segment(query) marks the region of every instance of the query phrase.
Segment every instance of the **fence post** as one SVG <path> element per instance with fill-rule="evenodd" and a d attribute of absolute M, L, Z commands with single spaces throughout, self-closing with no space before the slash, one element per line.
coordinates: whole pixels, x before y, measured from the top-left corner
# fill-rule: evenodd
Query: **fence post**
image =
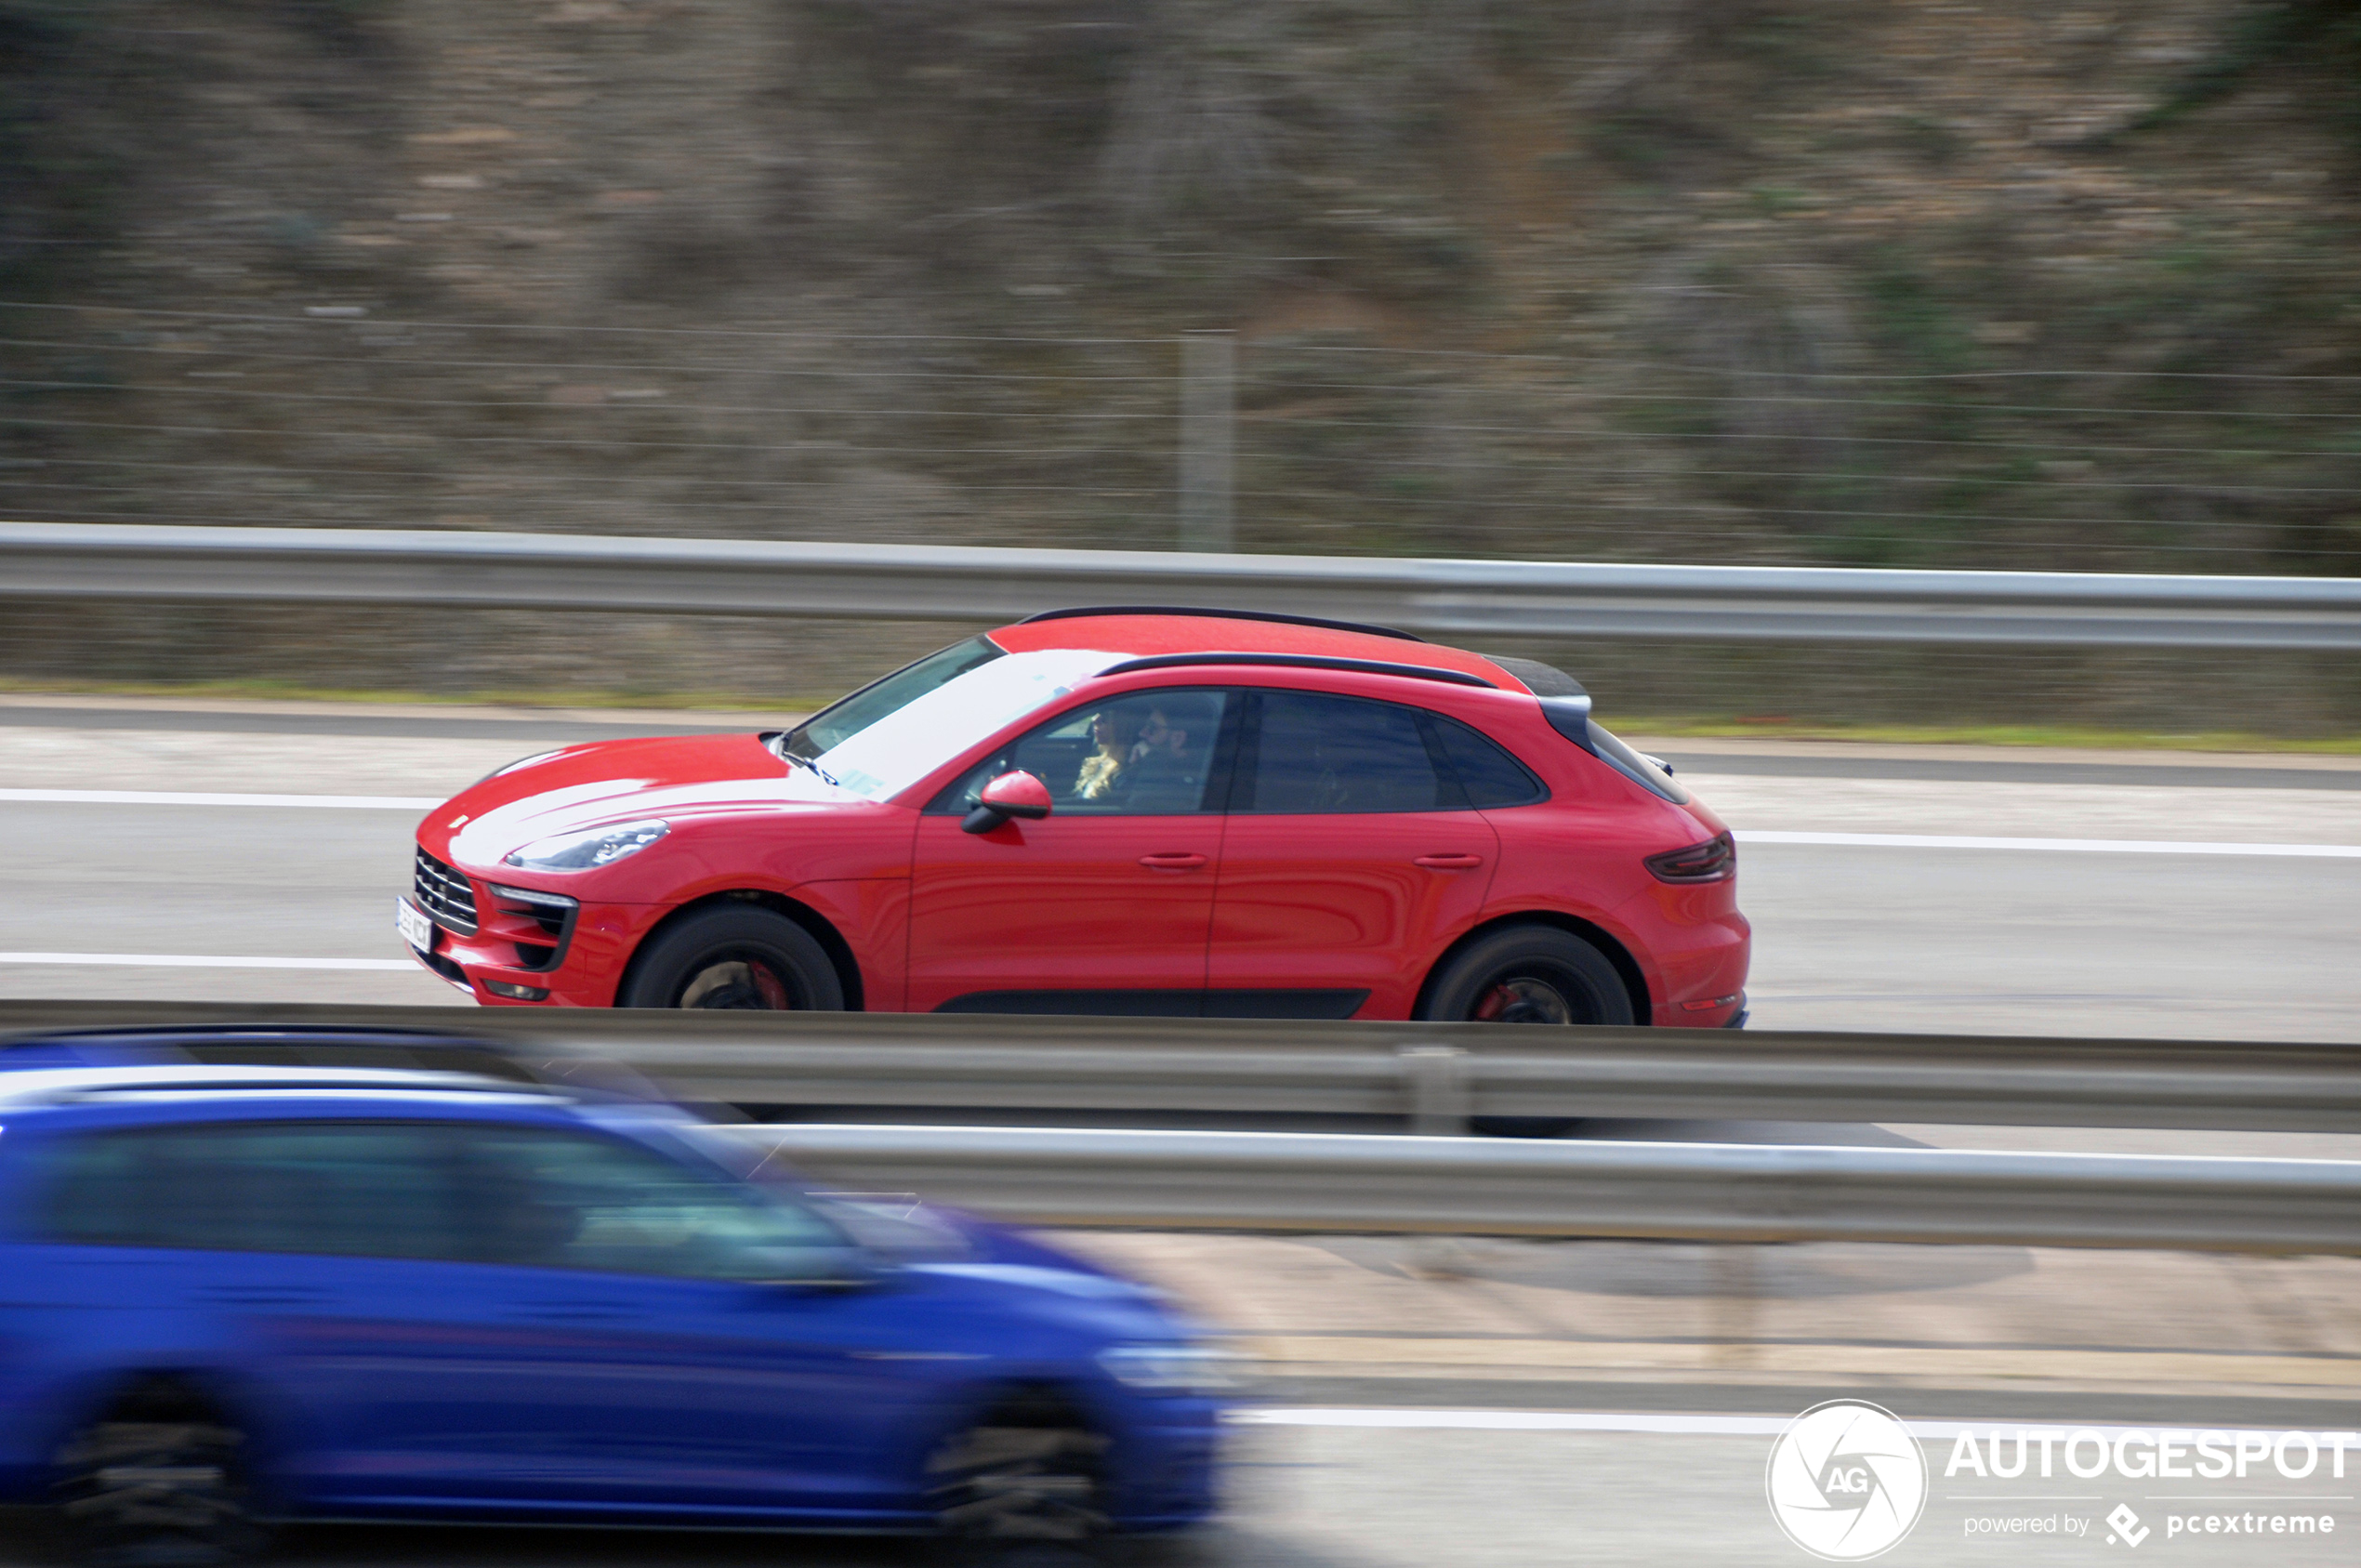
<path fill-rule="evenodd" d="M 1233 504 L 1235 359 L 1234 336 L 1226 332 L 1188 333 L 1181 337 L 1180 442 L 1179 468 L 1179 547 L 1181 551 L 1227 553 L 1235 549 Z"/>
<path fill-rule="evenodd" d="M 1401 1071 L 1414 1135 L 1462 1137 L 1469 1133 L 1472 1097 L 1468 1057 L 1458 1047 L 1420 1045 L 1400 1048 L 1395 1056 Z"/>

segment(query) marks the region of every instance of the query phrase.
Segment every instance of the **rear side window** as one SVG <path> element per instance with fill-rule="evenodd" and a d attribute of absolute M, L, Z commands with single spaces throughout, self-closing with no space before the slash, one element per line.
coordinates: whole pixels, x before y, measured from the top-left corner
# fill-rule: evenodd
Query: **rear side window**
<path fill-rule="evenodd" d="M 324 1122 L 149 1127 L 76 1137 L 52 1150 L 35 1232 L 47 1241 L 93 1245 L 481 1262 L 708 1279 L 811 1278 L 846 1245 L 836 1227 L 783 1193 L 762 1193 L 620 1140 L 558 1129 L 477 1124 Z"/>
<path fill-rule="evenodd" d="M 1479 808 L 1502 808 L 1537 803 L 1548 798 L 1548 791 L 1538 779 L 1498 744 L 1464 723 L 1431 712 L 1425 716 L 1441 749 L 1472 806 Z"/>
<path fill-rule="evenodd" d="M 131 1128 L 74 1138 L 56 1148 L 43 1190 L 39 1231 L 49 1241 L 98 1245 L 448 1259 L 467 1255 L 460 1201 L 437 1128 L 428 1125 L 280 1123 Z"/>
<path fill-rule="evenodd" d="M 1418 711 L 1390 703 L 1316 693 L 1270 690 L 1259 693 L 1260 718 L 1243 800 L 1233 809 L 1262 814 L 1316 814 L 1415 812 L 1467 809 L 1468 802 L 1455 780 L 1441 770 L 1423 734 Z"/>

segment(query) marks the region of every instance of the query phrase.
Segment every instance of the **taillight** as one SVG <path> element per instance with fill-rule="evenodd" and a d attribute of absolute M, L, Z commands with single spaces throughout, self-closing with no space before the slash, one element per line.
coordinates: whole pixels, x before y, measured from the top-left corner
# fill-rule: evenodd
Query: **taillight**
<path fill-rule="evenodd" d="M 1677 884 L 1712 883 L 1732 878 L 1735 869 L 1735 850 L 1731 835 L 1725 832 L 1701 843 L 1648 857 L 1642 863 L 1655 876 L 1664 882 Z"/>

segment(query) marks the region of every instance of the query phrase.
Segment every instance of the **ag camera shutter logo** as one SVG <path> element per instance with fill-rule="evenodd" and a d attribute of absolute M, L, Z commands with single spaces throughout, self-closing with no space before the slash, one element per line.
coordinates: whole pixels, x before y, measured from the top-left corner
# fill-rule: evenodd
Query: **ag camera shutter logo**
<path fill-rule="evenodd" d="M 1893 1414 L 1867 1402 L 1837 1399 L 1813 1407 L 1792 1420 L 1774 1444 L 1766 1471 L 1766 1493 L 1774 1518 L 1793 1544 L 1826 1561 L 1859 1561 L 1879 1556 L 1906 1538 L 1919 1521 L 1927 1499 L 1929 1473 L 1919 1444 Z"/>

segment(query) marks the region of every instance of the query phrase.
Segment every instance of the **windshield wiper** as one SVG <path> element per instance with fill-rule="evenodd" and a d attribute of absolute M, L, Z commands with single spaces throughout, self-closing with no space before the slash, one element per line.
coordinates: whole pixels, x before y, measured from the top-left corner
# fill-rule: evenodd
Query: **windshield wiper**
<path fill-rule="evenodd" d="M 842 783 L 815 760 L 786 750 L 783 746 L 776 748 L 777 755 L 790 764 L 808 770 L 824 782 L 835 787 L 845 788 Z"/>

